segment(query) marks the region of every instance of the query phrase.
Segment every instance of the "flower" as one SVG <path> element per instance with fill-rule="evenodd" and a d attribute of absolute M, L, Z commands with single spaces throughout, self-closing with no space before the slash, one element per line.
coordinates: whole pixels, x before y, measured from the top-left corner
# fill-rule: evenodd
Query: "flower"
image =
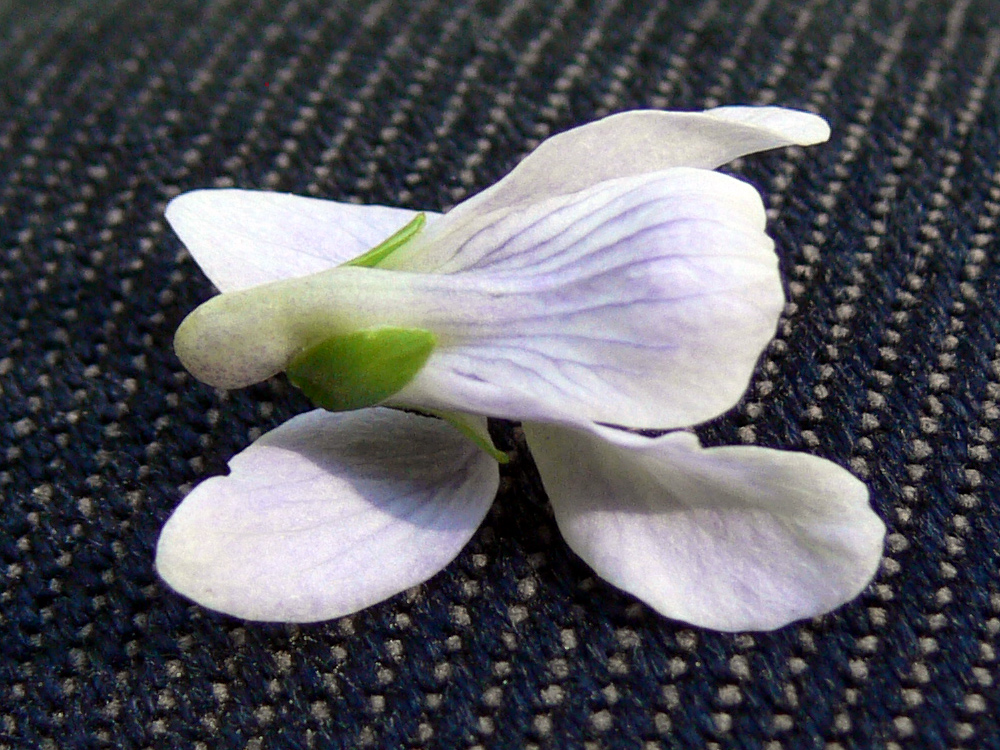
<path fill-rule="evenodd" d="M 764 232 L 765 212 L 754 188 L 712 169 L 743 154 L 793 144 L 808 145 L 828 138 L 826 122 L 813 115 L 779 108 L 724 107 L 702 113 L 626 112 L 549 138 L 497 184 L 441 215 L 241 190 L 198 191 L 180 196 L 168 206 L 167 218 L 211 280 L 224 292 L 193 312 L 179 328 L 174 347 L 186 367 L 201 380 L 223 388 L 242 387 L 284 371 L 322 408 L 297 417 L 261 438 L 230 462 L 231 473 L 196 486 L 166 524 L 157 547 L 157 569 L 174 589 L 213 609 L 256 620 L 315 621 L 352 613 L 430 578 L 458 554 L 485 516 L 498 486 L 497 454 L 486 432 L 486 416 L 520 420 L 561 531 L 571 547 L 603 577 L 670 617 L 721 630 L 768 629 L 827 611 L 854 597 L 871 580 L 881 555 L 884 525 L 871 510 L 864 485 L 835 464 L 813 456 L 755 447 L 702 448 L 693 434 L 675 431 L 650 439 L 618 427 L 669 430 L 697 424 L 730 409 L 745 391 L 757 359 L 773 333 L 784 301 L 772 242 Z M 439 420 L 384 407 L 413 408 L 446 418 Z"/>

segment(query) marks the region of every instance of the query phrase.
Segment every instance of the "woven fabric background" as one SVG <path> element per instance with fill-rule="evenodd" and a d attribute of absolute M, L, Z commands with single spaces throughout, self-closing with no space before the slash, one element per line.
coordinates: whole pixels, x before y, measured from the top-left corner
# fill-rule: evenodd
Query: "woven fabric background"
<path fill-rule="evenodd" d="M 0 7 L 0 748 L 424 748 L 754 748 L 1000 748 L 1000 475 L 994 455 L 1000 414 L 1000 5 L 994 0 L 346 0 L 83 0 L 43 3 L 15 0 Z M 457 560 L 427 584 L 347 619 L 307 626 L 260 625 L 212 613 L 167 590 L 151 567 L 158 530 L 186 492 L 256 437 L 309 405 L 280 379 L 242 391 L 220 393 L 187 377 L 171 350 L 172 333 L 184 315 L 214 291 L 161 218 L 166 200 L 184 190 L 230 185 L 416 208 L 443 209 L 494 182 L 545 136 L 612 112 L 639 107 L 699 109 L 724 103 L 777 103 L 821 112 L 833 125 L 829 144 L 745 158 L 730 168 L 764 192 L 790 302 L 741 406 L 699 431 L 706 443 L 752 443 L 810 451 L 848 467 L 871 485 L 874 506 L 890 527 L 884 564 L 860 599 L 827 616 L 770 633 L 720 634 L 669 621 L 597 579 L 562 541 L 516 427 L 495 425 L 502 446 L 516 451 L 488 520 Z"/>

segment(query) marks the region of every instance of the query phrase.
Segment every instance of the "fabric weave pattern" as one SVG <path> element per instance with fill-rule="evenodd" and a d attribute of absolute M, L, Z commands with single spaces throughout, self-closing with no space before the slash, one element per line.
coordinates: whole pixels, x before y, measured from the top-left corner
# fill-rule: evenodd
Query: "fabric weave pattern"
<path fill-rule="evenodd" d="M 0 748 L 732 748 L 1000 748 L 1000 477 L 994 457 L 1000 398 L 1000 10 L 994 0 L 804 0 L 635 0 L 255 0 L 59 2 L 49 7 L 16 0 L 0 8 L 0 388 Z M 185 601 L 156 579 L 152 564 L 157 533 L 187 490 L 259 435 L 309 406 L 283 379 L 225 394 L 192 380 L 171 352 L 172 334 L 185 314 L 214 291 L 162 221 L 163 205 L 181 191 L 210 186 L 257 188 L 412 208 L 444 209 L 496 181 L 543 137 L 607 114 L 633 108 L 699 109 L 728 103 L 774 103 L 813 110 L 831 120 L 833 138 L 824 146 L 778 152 L 737 163 L 731 171 L 762 189 L 790 301 L 740 407 L 698 430 L 705 444 L 757 444 L 810 451 L 848 467 L 869 484 L 876 509 L 891 529 L 877 579 L 858 600 L 823 618 L 762 634 L 719 634 L 665 620 L 597 579 L 561 540 L 517 427 L 495 424 L 497 443 L 516 452 L 486 523 L 455 562 L 425 585 L 347 619 L 307 626 L 260 625 L 218 615 Z"/>

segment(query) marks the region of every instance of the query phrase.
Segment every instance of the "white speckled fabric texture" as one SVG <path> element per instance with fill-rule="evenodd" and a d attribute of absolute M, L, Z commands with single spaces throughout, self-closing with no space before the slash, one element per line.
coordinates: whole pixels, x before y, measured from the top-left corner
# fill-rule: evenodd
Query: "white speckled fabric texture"
<path fill-rule="evenodd" d="M 994 0 L 697 0 L 249 0 L 11 2 L 0 10 L 0 749 L 192 748 L 218 750 L 314 748 L 843 750 L 854 748 L 981 750 L 1000 747 L 1000 477 L 995 458 L 1000 412 L 1000 11 Z M 252 438 L 310 407 L 282 378 L 228 394 L 200 384 L 182 370 L 170 343 L 181 318 L 214 291 L 162 220 L 165 203 L 182 191 L 211 186 L 266 189 L 406 208 L 444 209 L 494 182 L 545 136 L 613 112 L 642 107 L 682 109 L 753 103 L 793 106 L 823 114 L 834 128 L 829 144 L 743 159 L 728 169 L 763 192 L 789 298 L 777 333 L 738 408 L 697 430 L 705 444 L 754 444 L 799 449 L 834 460 L 865 480 L 890 531 L 881 570 L 862 597 L 825 617 L 762 634 L 719 634 L 665 619 L 595 577 L 560 538 L 518 426 L 493 424 L 498 443 L 515 457 L 503 470 L 499 499 L 459 559 L 425 584 L 348 618 L 307 626 L 262 625 L 215 614 L 174 594 L 155 575 L 152 556 L 162 524 L 194 483 L 216 473 Z"/>

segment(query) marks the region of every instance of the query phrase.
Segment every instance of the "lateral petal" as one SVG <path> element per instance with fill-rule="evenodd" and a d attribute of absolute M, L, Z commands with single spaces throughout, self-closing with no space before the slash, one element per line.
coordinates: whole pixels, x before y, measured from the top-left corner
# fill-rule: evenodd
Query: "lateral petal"
<path fill-rule="evenodd" d="M 784 300 L 773 243 L 764 232 L 764 210 L 756 190 L 739 180 L 708 170 L 678 168 L 599 184 L 574 195 L 553 198 L 501 216 L 439 260 L 439 274 L 427 276 L 446 279 L 450 289 L 436 296 L 449 304 L 420 324 L 438 334 L 440 343 L 426 365 L 396 397 L 399 402 L 524 420 L 547 421 L 585 420 L 646 428 L 686 426 L 710 419 L 734 406 L 746 388 L 758 357 L 774 333 Z"/>
<path fill-rule="evenodd" d="M 349 261 L 380 243 L 414 218 L 418 212 L 405 209 L 357 205 L 273 192 L 232 189 L 207 189 L 185 193 L 173 199 L 167 206 L 165 217 L 201 268 L 221 292 L 235 291 L 274 281 L 312 274 Z"/>
<path fill-rule="evenodd" d="M 496 462 L 443 421 L 382 408 L 347 413 L 311 412 L 298 416 L 265 435 L 230 461 L 231 473 L 202 482 L 188 495 L 165 525 L 158 544 L 156 566 L 161 576 L 174 589 L 206 607 L 251 620 L 297 622 L 325 620 L 358 611 L 424 581 L 445 567 L 470 539 L 493 501 L 499 481 Z"/>
<path fill-rule="evenodd" d="M 653 439 L 597 426 L 588 431 L 525 423 L 524 430 L 562 533 L 570 547 L 603 578 L 638 597 L 665 616 L 721 631 L 768 630 L 824 613 L 856 597 L 874 575 L 880 560 L 885 527 L 869 506 L 866 486 L 838 465 L 811 455 L 756 447 L 702 448 L 694 434 L 672 433 Z"/>

